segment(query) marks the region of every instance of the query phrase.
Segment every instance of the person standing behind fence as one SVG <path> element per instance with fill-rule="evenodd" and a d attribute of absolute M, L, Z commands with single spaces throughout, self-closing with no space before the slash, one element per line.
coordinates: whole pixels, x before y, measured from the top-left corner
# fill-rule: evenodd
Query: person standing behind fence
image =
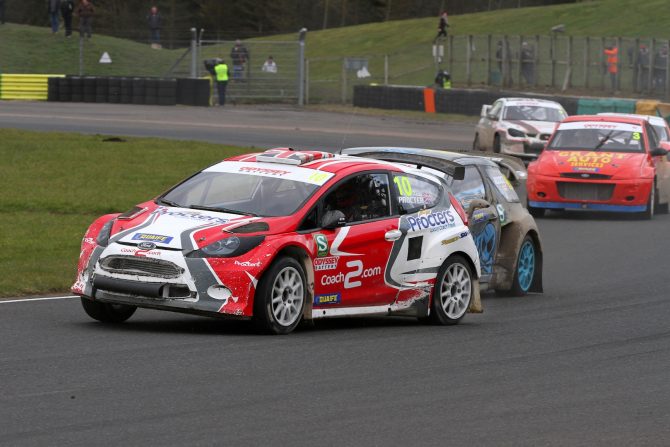
<path fill-rule="evenodd" d="M 446 40 L 447 34 L 447 29 L 449 26 L 448 19 L 448 15 L 446 11 L 445 11 L 440 15 L 438 27 L 438 32 L 434 40 L 434 44 L 441 37 L 445 38 Z"/>
<path fill-rule="evenodd" d="M 65 37 L 70 38 L 72 33 L 72 18 L 75 6 L 74 5 L 74 0 L 61 0 L 61 14 L 63 18 L 64 22 L 65 32 Z"/>
<path fill-rule="evenodd" d="M 80 38 L 86 37 L 90 39 L 92 36 L 92 22 L 95 11 L 93 6 L 89 0 L 82 0 L 77 9 L 77 14 L 79 18 L 79 24 Z"/>
<path fill-rule="evenodd" d="M 151 47 L 155 49 L 161 49 L 160 36 L 160 31 L 162 27 L 162 17 L 158 10 L 157 6 L 152 6 L 149 13 L 146 17 L 150 32 L 150 39 Z"/>
<path fill-rule="evenodd" d="M 521 55 L 521 73 L 526 82 L 527 85 L 534 85 L 535 80 L 534 79 L 534 47 L 524 41 L 522 43 L 520 57 Z"/>
<path fill-rule="evenodd" d="M 219 106 L 225 106 L 227 84 L 229 79 L 229 72 L 227 64 L 223 60 L 219 60 L 217 64 L 214 69 L 216 76 L 216 82 L 218 94 L 219 102 Z"/>
<path fill-rule="evenodd" d="M 58 32 L 59 26 L 60 4 L 60 0 L 47 0 L 48 11 L 52 32 L 54 34 Z"/>
<path fill-rule="evenodd" d="M 277 73 L 277 66 L 273 58 L 274 57 L 270 55 L 268 58 L 264 63 L 262 67 L 262 71 L 268 73 Z"/>
<path fill-rule="evenodd" d="M 242 80 L 245 66 L 249 59 L 249 55 L 248 51 L 238 38 L 235 43 L 235 44 L 231 51 L 230 55 L 232 60 L 233 66 L 233 80 Z"/>
<path fill-rule="evenodd" d="M 607 71 L 609 75 L 611 82 L 612 92 L 617 90 L 618 63 L 618 47 L 614 46 L 608 46 L 604 51 L 606 58 L 606 63 Z"/>

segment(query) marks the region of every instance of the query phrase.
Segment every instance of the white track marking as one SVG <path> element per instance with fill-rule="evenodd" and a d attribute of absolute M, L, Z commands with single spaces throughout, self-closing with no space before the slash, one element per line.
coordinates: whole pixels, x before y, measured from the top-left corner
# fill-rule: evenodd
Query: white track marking
<path fill-rule="evenodd" d="M 50 297 L 34 298 L 17 299 L 11 300 L 4 300 L 0 299 L 0 304 L 14 303 L 23 302 L 40 301 L 59 300 L 79 298 L 79 296 L 73 295 L 69 296 Z"/>

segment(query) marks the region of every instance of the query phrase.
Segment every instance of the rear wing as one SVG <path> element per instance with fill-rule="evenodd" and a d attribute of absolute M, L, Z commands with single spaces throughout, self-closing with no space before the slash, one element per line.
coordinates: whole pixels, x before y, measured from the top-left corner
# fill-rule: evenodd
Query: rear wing
<path fill-rule="evenodd" d="M 383 161 L 403 163 L 417 165 L 419 168 L 423 166 L 440 171 L 457 180 L 462 180 L 465 174 L 465 170 L 464 166 L 452 161 L 436 156 L 432 156 L 431 152 L 421 149 L 374 147 L 363 147 L 361 148 L 350 148 L 342 149 L 340 153 L 345 155 L 370 158 Z"/>
<path fill-rule="evenodd" d="M 510 181 L 515 182 L 523 181 L 527 179 L 527 171 L 526 166 L 522 160 L 512 155 L 477 151 L 465 150 L 460 150 L 444 149 L 449 151 L 470 156 L 475 156 L 489 159 L 497 164 L 506 175 Z"/>

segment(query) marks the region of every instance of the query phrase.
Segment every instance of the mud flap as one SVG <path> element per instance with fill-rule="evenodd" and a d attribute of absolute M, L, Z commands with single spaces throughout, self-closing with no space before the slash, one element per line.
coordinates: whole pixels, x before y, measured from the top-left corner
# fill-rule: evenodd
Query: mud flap
<path fill-rule="evenodd" d="M 473 285 L 473 296 L 470 302 L 470 305 L 468 309 L 468 313 L 483 313 L 483 309 L 481 301 L 480 290 L 480 285 L 478 280 Z"/>

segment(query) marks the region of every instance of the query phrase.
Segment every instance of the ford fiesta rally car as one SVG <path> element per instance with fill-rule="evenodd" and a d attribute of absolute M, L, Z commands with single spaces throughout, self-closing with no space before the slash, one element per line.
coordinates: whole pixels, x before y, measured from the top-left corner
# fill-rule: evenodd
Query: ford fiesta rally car
<path fill-rule="evenodd" d="M 670 143 L 660 141 L 648 120 L 643 117 L 587 115 L 570 117 L 559 124 L 547 147 L 537 160 L 529 165 L 527 187 L 529 212 L 538 217 L 547 210 L 582 209 L 586 210 L 637 213 L 642 217 L 649 219 L 657 212 L 667 213 L 670 199 L 670 165 L 667 158 Z"/>
<path fill-rule="evenodd" d="M 473 146 L 473 150 L 492 151 L 496 153 L 508 154 L 527 159 L 534 159 L 543 150 L 557 123 L 567 117 L 567 113 L 559 103 L 547 100 L 528 98 L 500 98 L 491 105 L 483 105 L 479 122 L 476 126 Z"/>
<path fill-rule="evenodd" d="M 451 189 L 466 211 L 470 231 L 475 241 L 480 259 L 481 274 L 480 283 L 482 290 L 489 289 L 505 295 L 522 296 L 529 292 L 543 292 L 542 277 L 543 253 L 539 230 L 534 219 L 521 203 L 512 183 L 517 185 L 526 180 L 526 169 L 523 163 L 515 157 L 497 154 L 491 155 L 474 152 L 456 152 L 409 148 L 382 147 L 344 149 L 342 153 L 364 156 L 368 153 L 382 152 L 429 156 L 456 163 L 464 167 L 464 175 L 462 179 L 444 176 Z M 433 171 L 438 175 L 444 175 L 437 171 Z"/>
<path fill-rule="evenodd" d="M 262 153 L 237 156 L 200 171 L 156 199 L 138 205 L 126 213 L 101 216 L 89 228 L 83 239 L 77 276 L 71 291 L 81 296 L 82 305 L 90 317 L 103 322 L 124 322 L 140 307 L 213 316 L 249 318 L 264 332 L 281 334 L 291 332 L 301 320 L 352 315 L 391 314 L 408 315 L 441 324 L 457 324 L 468 310 L 481 311 L 478 279 L 481 273 L 475 244 L 467 225 L 466 213 L 451 193 L 444 177 L 462 178 L 464 169 L 456 163 L 429 157 L 372 153 L 366 158 L 279 149 Z M 398 162 L 410 160 L 432 168 L 442 176 Z"/>

